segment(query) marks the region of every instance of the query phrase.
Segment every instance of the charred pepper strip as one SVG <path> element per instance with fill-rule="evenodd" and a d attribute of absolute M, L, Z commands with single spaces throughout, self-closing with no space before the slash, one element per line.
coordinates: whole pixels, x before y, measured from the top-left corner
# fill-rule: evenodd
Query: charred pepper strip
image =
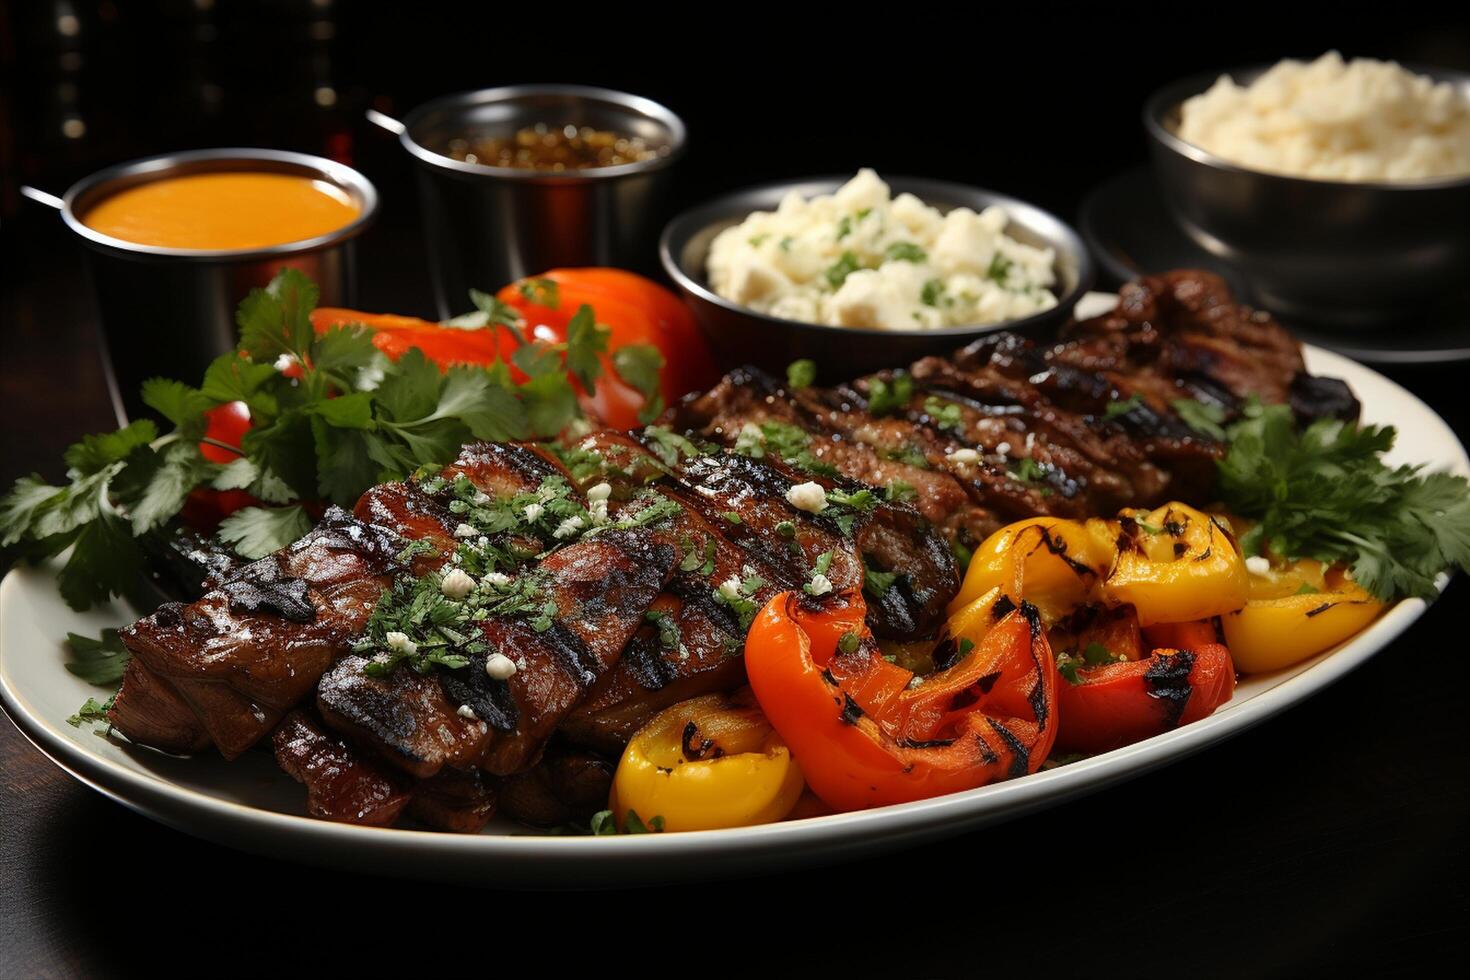
<path fill-rule="evenodd" d="M 1050 752 L 1055 733 L 1057 674 L 1038 612 L 1027 603 L 1010 611 L 951 667 L 915 682 L 915 675 L 886 661 L 864 626 L 865 605 L 860 593 L 846 593 L 818 606 L 790 591 L 773 598 L 758 615 L 747 638 L 746 663 L 752 687 L 768 719 L 793 751 L 813 792 L 833 809 L 848 810 L 905 802 L 969 789 L 1037 770 Z"/>

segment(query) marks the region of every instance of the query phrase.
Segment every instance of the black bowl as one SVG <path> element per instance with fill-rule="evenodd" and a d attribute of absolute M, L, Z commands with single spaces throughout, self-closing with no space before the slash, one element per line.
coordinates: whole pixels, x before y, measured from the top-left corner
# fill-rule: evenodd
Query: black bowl
<path fill-rule="evenodd" d="M 1181 139 L 1176 133 L 1182 102 L 1210 88 L 1220 72 L 1172 82 L 1155 93 L 1144 106 L 1143 121 L 1163 196 L 1181 227 L 1198 245 L 1240 271 L 1262 305 L 1276 312 L 1344 329 L 1379 326 L 1436 305 L 1463 285 L 1470 262 L 1470 177 L 1396 182 L 1345 182 L 1287 176 L 1239 167 Z M 1411 66 L 1414 71 L 1470 91 L 1470 74 Z M 1265 71 L 1259 66 L 1228 72 L 1238 84 L 1249 85 Z"/>
<path fill-rule="evenodd" d="M 819 379 L 831 382 L 886 368 L 905 366 L 926 355 L 950 353 L 983 334 L 1010 330 L 1044 338 L 1070 317 L 1073 307 L 1094 281 L 1094 264 L 1076 231 L 1053 215 L 1025 202 L 988 190 L 945 182 L 901 177 L 886 180 L 894 195 L 909 193 L 942 212 L 965 206 L 977 212 L 995 204 L 1005 207 L 1011 219 L 1005 233 L 1026 244 L 1051 247 L 1056 254 L 1055 270 L 1059 292 L 1057 306 L 1030 316 L 995 324 L 902 331 L 820 325 L 783 319 L 754 311 L 717 295 L 708 285 L 705 267 L 710 244 L 718 233 L 743 221 L 752 212 L 773 210 L 792 190 L 805 197 L 833 193 L 850 178 L 822 178 L 760 186 L 728 195 L 682 213 L 664 229 L 660 242 L 660 260 L 690 306 L 722 365 L 753 364 L 779 374 L 793 360 L 806 357 L 817 363 Z"/>

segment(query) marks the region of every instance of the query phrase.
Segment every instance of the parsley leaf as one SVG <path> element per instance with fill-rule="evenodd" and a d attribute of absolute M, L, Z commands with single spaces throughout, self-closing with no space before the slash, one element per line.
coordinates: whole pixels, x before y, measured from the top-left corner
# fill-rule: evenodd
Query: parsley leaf
<path fill-rule="evenodd" d="M 64 665 L 70 673 L 90 683 L 105 687 L 116 687 L 121 681 L 130 653 L 122 643 L 117 629 L 104 629 L 97 639 L 68 632 L 66 642 L 74 657 Z"/>
<path fill-rule="evenodd" d="M 311 522 L 304 509 L 298 505 L 276 508 L 247 507 L 230 514 L 219 525 L 218 533 L 221 539 L 231 544 L 239 554 L 250 559 L 261 558 L 299 539 L 311 529 Z"/>
<path fill-rule="evenodd" d="M 638 413 L 638 420 L 646 425 L 662 414 L 665 405 L 660 391 L 659 376 L 666 363 L 664 356 L 655 346 L 647 344 L 631 344 L 620 347 L 612 356 L 613 367 L 619 378 L 644 396 L 644 404 Z"/>
<path fill-rule="evenodd" d="M 1247 553 L 1269 552 L 1287 558 L 1308 558 L 1349 565 L 1356 582 L 1385 602 L 1403 596 L 1431 598 L 1437 594 L 1436 576 L 1451 568 L 1470 570 L 1470 486 L 1463 476 L 1424 472 L 1417 466 L 1388 467 L 1379 456 L 1392 446 L 1395 433 L 1391 427 L 1359 426 L 1335 420 L 1319 420 L 1299 432 L 1289 407 L 1250 404 L 1227 432 L 1228 452 L 1219 465 L 1218 492 L 1230 511 L 1259 522 L 1240 542 Z"/>

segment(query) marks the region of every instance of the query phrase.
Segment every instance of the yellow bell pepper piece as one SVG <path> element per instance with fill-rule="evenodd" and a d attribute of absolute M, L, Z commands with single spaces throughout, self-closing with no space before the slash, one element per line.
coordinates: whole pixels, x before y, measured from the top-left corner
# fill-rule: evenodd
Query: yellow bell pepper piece
<path fill-rule="evenodd" d="M 1251 598 L 1243 608 L 1221 617 L 1225 638 L 1237 669 L 1247 674 L 1282 669 L 1328 649 L 1365 628 L 1385 607 L 1375 597 L 1336 571 L 1324 573 L 1321 564 L 1313 561 L 1300 561 L 1266 575 L 1251 575 Z M 1302 591 L 1303 585 L 1316 591 Z"/>
<path fill-rule="evenodd" d="M 1100 587 L 1101 600 L 1110 605 L 1133 604 L 1141 625 L 1195 621 L 1241 609 L 1246 603 L 1250 589 L 1246 567 L 1232 536 L 1219 520 L 1186 505 L 1172 503 L 1148 512 L 1126 510 L 1123 514 L 1123 536 L 1112 568 Z"/>
<path fill-rule="evenodd" d="M 662 816 L 665 831 L 701 830 L 754 825 L 781 820 L 794 808 L 804 789 L 804 779 L 791 753 L 750 698 L 709 695 L 676 704 L 657 715 L 631 739 L 616 770 L 609 806 L 621 826 L 631 810 L 646 822 Z"/>
<path fill-rule="evenodd" d="M 990 535 L 973 554 L 961 590 L 948 608 L 952 614 L 998 588 L 1018 602 L 1023 597 L 1035 605 L 1048 620 L 1059 618 L 1084 601 L 1107 570 L 1112 557 L 1112 540 L 1105 521 L 1080 522 L 1051 517 L 1041 517 L 1013 523 Z"/>

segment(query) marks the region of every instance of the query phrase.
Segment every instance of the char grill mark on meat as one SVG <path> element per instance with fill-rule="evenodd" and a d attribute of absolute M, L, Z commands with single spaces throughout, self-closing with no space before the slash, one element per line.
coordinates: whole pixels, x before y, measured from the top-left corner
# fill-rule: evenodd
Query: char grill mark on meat
<path fill-rule="evenodd" d="M 319 819 L 373 826 L 390 826 L 411 799 L 403 780 L 386 771 L 371 758 L 362 754 L 341 737 L 325 731 L 308 712 L 298 709 L 288 713 L 275 731 L 272 739 L 276 761 L 285 772 L 307 787 L 307 813 Z"/>
<path fill-rule="evenodd" d="M 352 653 L 338 660 L 318 681 L 316 706 L 329 726 L 375 748 L 385 761 L 407 774 L 420 779 L 434 775 L 446 766 L 474 767 L 491 741 L 491 729 L 484 720 L 459 716 L 459 704 L 451 703 L 435 674 L 420 674 L 402 665 L 384 677 L 367 674 L 368 659 Z"/>
<path fill-rule="evenodd" d="M 172 603 L 121 632 L 124 642 L 151 674 L 168 682 L 194 713 L 212 741 L 227 758 L 237 757 L 272 729 L 287 710 L 306 696 L 321 675 L 362 629 L 390 576 L 400 570 L 394 560 L 403 543 L 393 530 L 357 519 L 332 507 L 317 528 L 288 548 L 244 567 L 216 590 L 188 605 Z M 149 732 L 138 729 L 131 711 L 114 711 L 111 719 L 125 736 L 146 740 Z M 381 498 L 389 488 L 375 488 Z"/>
<path fill-rule="evenodd" d="M 1173 399 L 1187 397 L 1234 411 L 1251 395 L 1271 404 L 1290 403 L 1302 422 L 1322 417 L 1355 420 L 1360 405 L 1341 380 L 1307 376 L 1299 344 L 1271 315 L 1237 302 L 1221 277 L 1201 270 L 1176 270 L 1123 285 L 1117 308 L 1104 315 L 1069 325 L 1049 359 L 1101 374 L 1127 392 L 1140 392 L 1163 408 Z"/>
<path fill-rule="evenodd" d="M 666 525 L 660 525 L 661 540 L 676 546 L 678 563 L 666 588 L 652 603 L 648 614 L 667 618 L 667 623 L 645 622 L 632 637 L 618 662 L 563 722 L 561 730 L 578 743 L 614 752 L 654 713 L 671 703 L 702 693 L 738 686 L 745 680 L 741 653 L 744 635 L 738 619 L 728 605 L 715 599 L 719 584 L 733 578 L 741 582 L 752 572 L 764 582 L 750 594 L 750 600 L 762 604 L 781 589 L 780 582 L 799 578 L 798 559 L 787 551 L 782 538 L 778 550 L 747 551 L 725 536 L 731 524 L 722 514 L 734 503 L 720 496 L 697 502 L 719 513 L 712 522 L 676 483 L 664 463 L 626 435 L 597 433 L 580 444 L 583 451 L 597 452 L 609 471 L 583 481 L 591 484 L 606 475 L 621 497 L 649 485 L 681 508 Z"/>
<path fill-rule="evenodd" d="M 496 775 L 518 771 L 531 764 L 558 724 L 617 663 L 621 653 L 644 620 L 644 614 L 668 582 L 678 559 L 676 548 L 646 528 L 613 531 L 585 539 L 554 552 L 541 563 L 537 573 L 546 577 L 544 595 L 558 607 L 551 628 L 539 633 L 524 619 L 489 619 L 482 626 L 490 648 L 517 663 L 517 672 L 506 681 L 516 702 L 518 715 L 515 732 L 498 734 L 480 765 Z"/>

